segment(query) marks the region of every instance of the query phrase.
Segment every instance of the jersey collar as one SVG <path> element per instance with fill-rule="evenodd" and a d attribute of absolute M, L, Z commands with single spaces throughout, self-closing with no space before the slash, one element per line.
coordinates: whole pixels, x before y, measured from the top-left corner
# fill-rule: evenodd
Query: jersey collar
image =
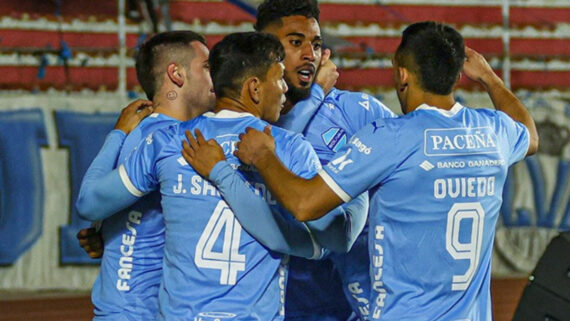
<path fill-rule="evenodd" d="M 235 118 L 252 117 L 256 117 L 250 113 L 244 112 L 239 112 L 223 109 L 225 110 L 222 110 L 217 113 L 211 112 L 207 112 L 203 114 L 203 116 L 211 118 Z"/>
<path fill-rule="evenodd" d="M 452 117 L 456 115 L 463 107 L 460 103 L 456 102 L 450 110 L 446 110 L 428 105 L 424 103 L 417 107 L 416 110 L 434 110 L 447 117 Z"/>

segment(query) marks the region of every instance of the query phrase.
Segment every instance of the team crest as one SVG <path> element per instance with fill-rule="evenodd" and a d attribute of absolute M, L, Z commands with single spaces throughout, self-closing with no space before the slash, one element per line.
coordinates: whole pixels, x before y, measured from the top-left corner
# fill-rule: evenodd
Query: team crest
<path fill-rule="evenodd" d="M 347 137 L 346 132 L 341 128 L 335 127 L 329 129 L 321 135 L 324 143 L 326 144 L 328 148 L 335 152 L 336 152 L 345 145 L 347 141 Z"/>

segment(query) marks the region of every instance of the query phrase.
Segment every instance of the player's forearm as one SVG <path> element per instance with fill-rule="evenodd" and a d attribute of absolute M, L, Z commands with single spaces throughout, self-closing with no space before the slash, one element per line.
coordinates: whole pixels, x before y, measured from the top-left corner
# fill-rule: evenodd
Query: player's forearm
<path fill-rule="evenodd" d="M 323 89 L 319 85 L 315 84 L 311 88 L 311 94 L 309 98 L 299 102 L 286 114 L 281 116 L 276 124 L 279 127 L 298 133 L 302 133 L 309 122 L 324 100 L 325 96 Z"/>
<path fill-rule="evenodd" d="M 350 229 L 350 219 L 342 205 L 340 206 L 320 218 L 312 221 L 304 222 L 310 230 L 316 241 L 328 250 L 341 253 L 347 252 L 351 245 L 347 233 Z"/>
<path fill-rule="evenodd" d="M 342 253 L 349 251 L 361 232 L 366 222 L 368 210 L 368 194 L 364 193 L 347 203 L 334 209 L 322 217 L 316 220 L 307 222 L 307 226 L 311 229 L 313 235 L 319 244 L 329 250 Z"/>
<path fill-rule="evenodd" d="M 113 170 L 112 172 L 94 181 L 83 181 L 76 204 L 79 216 L 87 220 L 92 221 L 102 220 L 107 218 L 119 211 L 135 203 L 139 198 L 132 195 L 124 185 L 117 170 Z"/>
<path fill-rule="evenodd" d="M 490 97 L 496 109 L 508 114 L 512 119 L 525 125 L 529 131 L 530 141 L 529 148 L 527 154 L 528 155 L 534 154 L 538 149 L 538 133 L 533 118 L 521 101 L 506 87 L 501 79 L 497 75 L 493 74 L 481 80 L 482 85 L 484 86 Z"/>
<path fill-rule="evenodd" d="M 245 230 L 265 246 L 274 251 L 287 254 L 309 258 L 320 257 L 321 246 L 313 241 L 310 233 L 302 223 L 291 219 L 286 219 L 276 208 L 272 208 L 262 197 L 258 196 L 227 162 L 223 161 L 216 164 L 210 173 L 209 179 L 215 184 L 233 211 L 235 216 Z"/>
<path fill-rule="evenodd" d="M 113 174 L 113 170 L 115 166 L 122 144 L 126 135 L 122 132 L 114 129 L 108 136 L 103 146 L 84 175 L 80 188 L 78 198 L 76 202 L 76 207 L 80 216 L 85 219 L 92 221 L 101 220 L 111 215 L 121 208 L 114 209 L 114 203 L 109 201 L 119 196 L 120 188 L 125 190 L 118 174 Z"/>
<path fill-rule="evenodd" d="M 256 159 L 255 165 L 273 196 L 284 207 L 299 221 L 307 221 L 320 218 L 335 207 L 341 204 L 341 202 L 321 202 L 322 198 L 319 190 L 323 188 L 324 184 L 318 175 L 310 179 L 304 179 L 295 175 L 284 166 L 273 152 L 267 152 Z"/>
<path fill-rule="evenodd" d="M 348 216 L 350 224 L 347 233 L 349 248 L 350 249 L 364 228 L 366 224 L 368 218 L 369 206 L 369 196 L 367 191 L 366 191 L 346 204 L 343 205 Z"/>

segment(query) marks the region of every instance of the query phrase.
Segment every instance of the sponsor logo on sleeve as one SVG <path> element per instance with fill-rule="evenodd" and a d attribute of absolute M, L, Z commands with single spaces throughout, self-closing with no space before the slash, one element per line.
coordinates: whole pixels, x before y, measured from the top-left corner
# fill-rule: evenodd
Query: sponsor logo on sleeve
<path fill-rule="evenodd" d="M 337 173 L 343 170 L 347 165 L 351 164 L 355 161 L 348 157 L 352 151 L 350 147 L 344 154 L 328 163 L 328 168 L 330 168 L 333 172 Z"/>
<path fill-rule="evenodd" d="M 354 136 L 350 139 L 349 143 L 355 146 L 357 151 L 364 154 L 368 155 L 371 153 L 372 149 L 372 148 L 364 144 L 358 137 Z"/>
<path fill-rule="evenodd" d="M 380 128 L 377 123 L 378 122 L 374 121 L 370 124 L 374 127 L 372 128 L 374 128 L 373 133 L 377 133 L 375 132 Z"/>

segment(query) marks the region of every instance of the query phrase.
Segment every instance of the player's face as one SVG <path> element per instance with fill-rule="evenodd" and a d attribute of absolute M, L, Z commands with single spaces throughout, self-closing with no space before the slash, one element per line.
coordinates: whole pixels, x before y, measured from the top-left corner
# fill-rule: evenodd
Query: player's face
<path fill-rule="evenodd" d="M 209 50 L 205 45 L 198 41 L 194 41 L 190 44 L 194 53 L 191 58 L 189 72 L 187 72 L 187 79 L 188 87 L 186 90 L 186 97 L 188 102 L 202 113 L 211 109 L 215 103 L 215 98 L 212 81 L 210 76 L 208 60 Z"/>
<path fill-rule="evenodd" d="M 284 106 L 286 99 L 285 94 L 288 89 L 288 87 L 284 79 L 284 72 L 285 66 L 281 63 L 274 63 L 268 71 L 264 81 L 261 82 L 260 89 L 261 114 L 261 118 L 269 122 L 275 122 L 278 120 L 280 113 Z"/>
<path fill-rule="evenodd" d="M 263 31 L 275 35 L 281 42 L 285 49 L 286 56 L 284 61 L 285 69 L 285 79 L 289 88 L 288 99 L 295 103 L 300 100 L 307 98 L 310 93 L 310 87 L 314 81 L 316 72 L 321 60 L 322 48 L 322 39 L 318 22 L 313 18 L 307 18 L 303 16 L 290 16 L 281 18 L 282 25 L 274 24 L 269 26 Z"/>

